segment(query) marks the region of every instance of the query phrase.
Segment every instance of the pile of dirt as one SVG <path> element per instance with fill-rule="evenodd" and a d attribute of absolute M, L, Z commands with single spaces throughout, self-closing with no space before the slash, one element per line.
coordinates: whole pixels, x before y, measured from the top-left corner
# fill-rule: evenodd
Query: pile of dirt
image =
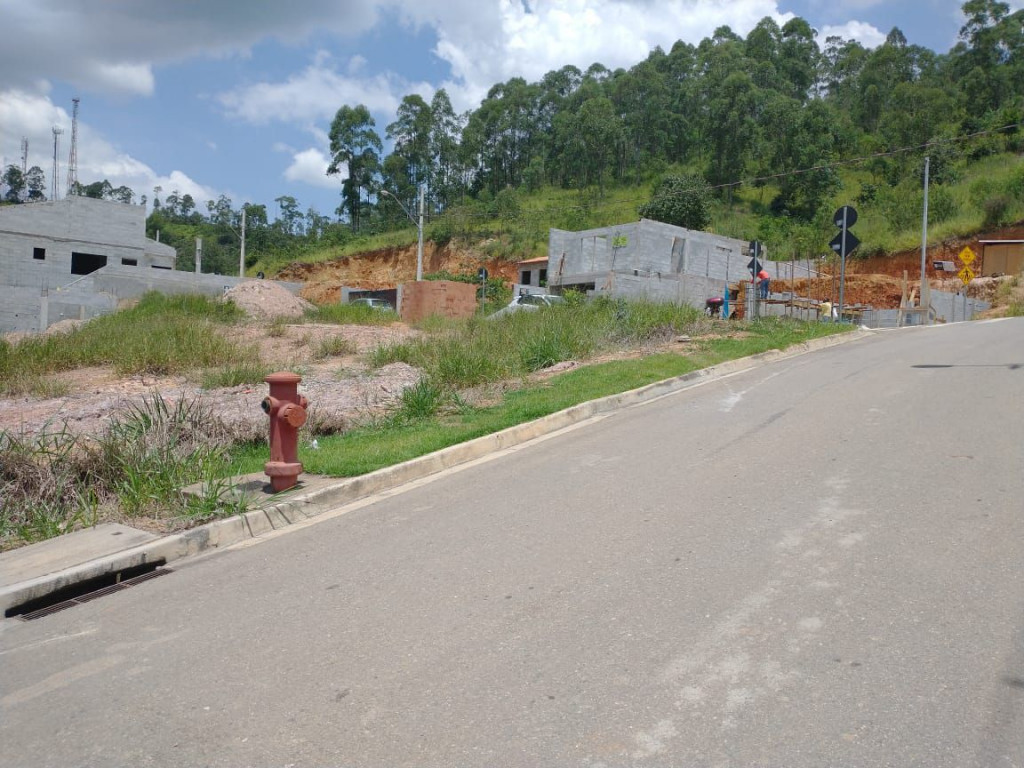
<path fill-rule="evenodd" d="M 302 317 L 306 311 L 313 308 L 313 304 L 293 294 L 285 288 L 272 281 L 253 280 L 244 282 L 226 291 L 223 296 L 223 300 L 231 300 L 249 316 L 261 320 L 271 320 L 278 317 L 295 318 Z"/>

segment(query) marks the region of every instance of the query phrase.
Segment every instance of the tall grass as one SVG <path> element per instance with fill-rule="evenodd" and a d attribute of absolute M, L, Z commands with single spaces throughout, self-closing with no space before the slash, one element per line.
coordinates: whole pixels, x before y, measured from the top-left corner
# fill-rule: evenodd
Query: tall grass
<path fill-rule="evenodd" d="M 81 439 L 64 428 L 32 437 L 0 431 L 0 549 L 49 538 L 96 522 L 102 514 L 106 520 L 145 517 L 158 520 L 198 521 L 245 511 L 244 501 L 223 493 L 227 486 L 221 479 L 230 463 L 235 437 L 222 426 L 213 413 L 193 400 L 166 401 L 157 394 L 114 414 L 106 431 L 95 440 Z M 184 495 L 183 487 L 201 482 L 207 485 L 198 495 Z"/>
<path fill-rule="evenodd" d="M 77 329 L 66 333 L 30 337 L 13 344 L 0 344 L 0 393 L 14 395 L 37 390 L 41 378 L 47 374 L 93 365 L 110 365 L 119 376 L 143 373 L 161 375 L 177 374 L 194 369 L 255 362 L 255 351 L 233 343 L 216 331 L 218 327 L 236 322 L 244 315 L 232 302 L 222 303 L 200 296 L 166 296 L 152 292 L 145 295 L 136 306 L 117 313 L 96 318 Z"/>
<path fill-rule="evenodd" d="M 633 302 L 599 299 L 593 302 L 571 301 L 566 305 L 532 312 L 523 311 L 496 318 L 475 317 L 436 335 L 385 345 L 371 353 L 371 364 L 378 367 L 395 362 L 402 362 L 423 369 L 431 380 L 448 391 L 525 375 L 563 361 L 584 359 L 598 352 L 670 338 L 696 321 L 699 316 L 695 309 L 645 301 Z"/>

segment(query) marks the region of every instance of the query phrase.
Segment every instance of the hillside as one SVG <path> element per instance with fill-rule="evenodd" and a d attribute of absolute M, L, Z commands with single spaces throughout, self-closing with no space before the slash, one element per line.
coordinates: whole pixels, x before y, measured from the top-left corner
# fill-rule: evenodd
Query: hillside
<path fill-rule="evenodd" d="M 300 295 L 317 304 L 337 303 L 340 299 L 340 288 L 344 286 L 375 290 L 390 288 L 415 279 L 417 246 L 392 246 L 344 256 L 332 260 L 290 264 L 275 275 L 279 279 L 306 283 Z M 845 295 L 847 303 L 872 305 L 877 308 L 894 308 L 899 307 L 904 271 L 913 286 L 920 275 L 920 248 L 869 258 L 851 258 L 847 264 Z M 487 240 L 474 246 L 453 240 L 441 247 L 429 241 L 424 243 L 423 274 L 442 272 L 472 276 L 484 265 L 492 277 L 498 277 L 510 283 L 516 281 L 516 262 L 487 255 Z M 981 254 L 980 240 L 1024 239 L 1024 225 L 989 230 L 969 237 L 952 238 L 929 247 L 927 253 L 927 270 L 933 288 L 949 291 L 959 291 L 962 286 L 954 274 L 936 275 L 931 262 L 938 260 L 955 260 L 965 246 Z M 798 280 L 793 288 L 800 294 L 822 299 L 836 290 L 835 279 L 808 284 L 806 280 Z M 993 301 L 998 281 L 976 280 L 969 288 L 969 296 Z M 788 290 L 789 282 L 783 279 L 776 282 L 776 290 Z M 825 272 L 838 272 L 838 265 L 825 265 Z"/>

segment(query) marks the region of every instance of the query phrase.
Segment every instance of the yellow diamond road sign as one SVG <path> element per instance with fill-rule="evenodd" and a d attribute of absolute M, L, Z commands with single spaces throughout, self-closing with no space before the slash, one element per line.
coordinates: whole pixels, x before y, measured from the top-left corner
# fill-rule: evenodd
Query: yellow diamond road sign
<path fill-rule="evenodd" d="M 963 265 L 968 266 L 974 262 L 976 256 L 970 247 L 966 247 L 959 253 L 959 260 Z"/>
<path fill-rule="evenodd" d="M 960 278 L 962 282 L 965 286 L 969 284 L 974 278 L 975 274 L 968 266 L 964 266 L 958 273 L 958 277 Z"/>

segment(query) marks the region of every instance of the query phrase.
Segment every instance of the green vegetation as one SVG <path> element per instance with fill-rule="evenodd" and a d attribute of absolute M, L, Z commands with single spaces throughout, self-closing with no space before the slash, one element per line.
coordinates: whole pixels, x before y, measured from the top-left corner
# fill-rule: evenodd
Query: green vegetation
<path fill-rule="evenodd" d="M 899 29 L 891 30 L 884 43 L 870 50 L 853 40 L 830 37 L 821 44 L 807 21 L 794 17 L 781 26 L 766 16 L 744 38 L 724 25 L 696 46 L 679 40 L 667 50 L 656 48 L 629 69 L 564 66 L 530 82 L 518 77 L 493 85 L 476 109 L 457 115 L 444 89 L 427 100 L 415 93 L 403 97 L 392 122 L 379 128 L 365 105 L 338 104 L 329 132 L 331 173 L 349 170 L 342 181 L 338 220 L 301 207 L 291 195 L 237 209 L 228 197 L 207 201 L 203 212 L 190 195 L 154 187 L 146 233 L 178 249 L 180 269 L 193 270 L 194 237 L 204 237 L 204 270 L 236 275 L 244 213 L 247 233 L 247 270 L 276 274 L 295 262 L 314 262 L 415 243 L 417 232 L 407 213 L 417 209 L 420 188 L 426 188 L 426 236 L 439 246 L 457 238 L 470 243 L 483 257 L 516 260 L 543 254 L 549 227 L 576 230 L 633 221 L 641 214 L 701 226 L 704 215 L 679 217 L 699 192 L 671 186 L 680 177 L 711 186 L 706 208 L 708 228 L 720 234 L 764 241 L 772 258 L 820 257 L 834 233 L 829 216 L 841 203 L 858 206 L 860 254 L 871 255 L 916 247 L 919 238 L 923 157 L 931 158 L 931 238 L 936 241 L 1024 219 L 1024 35 L 1024 12 L 998 0 L 967 0 L 958 42 L 945 54 L 910 44 Z M 44 172 L 8 165 L 0 178 L 5 203 L 44 199 Z M 78 186 L 80 194 L 135 203 L 134 191 L 102 181 Z"/>
<path fill-rule="evenodd" d="M 449 391 L 522 376 L 565 360 L 589 358 L 597 352 L 671 338 L 696 321 L 698 314 L 694 308 L 647 302 L 630 302 L 601 299 L 589 303 L 576 296 L 564 306 L 536 312 L 518 312 L 499 318 L 475 317 L 445 333 L 380 347 L 370 356 L 375 366 L 401 361 L 423 370 L 432 381 Z"/>
<path fill-rule="evenodd" d="M 26 338 L 14 344 L 0 343 L 0 393 L 10 396 L 24 393 L 46 391 L 47 383 L 42 380 L 45 375 L 87 366 L 110 365 L 120 375 L 145 373 L 166 375 L 229 365 L 256 365 L 254 351 L 237 346 L 212 330 L 216 327 L 236 323 L 242 315 L 234 304 L 217 302 L 200 296 L 164 296 L 154 292 L 144 296 L 136 306 L 113 315 L 102 316 L 68 333 Z"/>
<path fill-rule="evenodd" d="M 96 440 L 80 439 L 65 428 L 30 439 L 0 431 L 0 549 L 46 539 L 105 519 L 146 518 L 169 521 L 177 528 L 245 510 L 244 500 L 232 497 L 225 476 L 232 440 L 211 413 L 186 399 L 170 405 L 157 395 L 114 415 L 106 431 Z M 184 494 L 181 488 L 195 482 L 206 482 L 204 492 L 193 496 Z"/>
<path fill-rule="evenodd" d="M 363 474 L 538 418 L 590 400 L 619 393 L 726 361 L 788 346 L 817 337 L 847 330 L 848 326 L 795 322 L 782 319 L 758 321 L 738 326 L 743 332 L 739 338 L 708 337 L 697 342 L 690 354 L 659 353 L 639 358 L 594 364 L 551 377 L 540 383 L 525 383 L 502 396 L 498 404 L 471 408 L 429 376 L 409 391 L 390 417 L 340 435 L 318 438 L 318 450 L 302 452 L 305 471 L 332 476 L 347 477 Z M 250 445 L 236 454 L 236 472 L 258 471 L 265 459 L 265 449 Z"/>
<path fill-rule="evenodd" d="M 340 435 L 317 434 L 320 450 L 302 452 L 306 471 L 345 476 L 368 471 L 560 410 L 583 401 L 623 391 L 719 362 L 842 330 L 842 326 L 785 321 L 741 322 L 710 321 L 689 308 L 642 302 L 586 301 L 571 294 L 564 306 L 488 319 L 429 321 L 420 325 L 423 335 L 410 342 L 384 346 L 370 356 L 375 365 L 401 360 L 423 369 L 423 378 L 403 392 L 393 410 Z M 153 525 L 175 528 L 244 510 L 244 503 L 229 493 L 229 475 L 262 470 L 267 447 L 245 442 L 251 435 L 229 430 L 211 413 L 187 398 L 171 403 L 156 395 L 113 415 L 105 432 L 95 439 L 79 438 L 63 428 L 31 438 L 0 432 L 0 549 L 47 538 L 104 520 L 146 518 Z M 128 368 L 138 359 L 135 342 L 122 344 L 123 358 L 112 352 L 73 355 L 75 347 L 104 349 L 98 338 L 129 338 L 143 331 L 156 334 L 160 325 L 203 324 L 207 344 L 218 350 L 216 327 L 237 318 L 235 308 L 194 298 L 163 298 L 152 294 L 133 308 L 86 324 L 41 356 L 35 373 L 100 363 Z M 161 363 L 159 369 L 201 375 L 206 385 L 232 385 L 262 379 L 265 369 L 255 357 L 211 365 L 208 348 L 196 348 L 192 354 Z M 682 332 L 696 339 L 678 354 L 656 354 L 584 367 L 538 380 L 531 375 L 564 360 L 587 360 L 598 354 L 648 352 Z M 26 347 L 3 345 L 3 386 L 11 388 L 10 370 L 25 362 Z M 328 343 L 314 353 L 331 355 L 352 353 L 348 345 Z M 202 482 L 205 490 L 195 497 L 183 494 L 182 486 Z M 371 317 L 389 314 L 367 309 Z"/>

